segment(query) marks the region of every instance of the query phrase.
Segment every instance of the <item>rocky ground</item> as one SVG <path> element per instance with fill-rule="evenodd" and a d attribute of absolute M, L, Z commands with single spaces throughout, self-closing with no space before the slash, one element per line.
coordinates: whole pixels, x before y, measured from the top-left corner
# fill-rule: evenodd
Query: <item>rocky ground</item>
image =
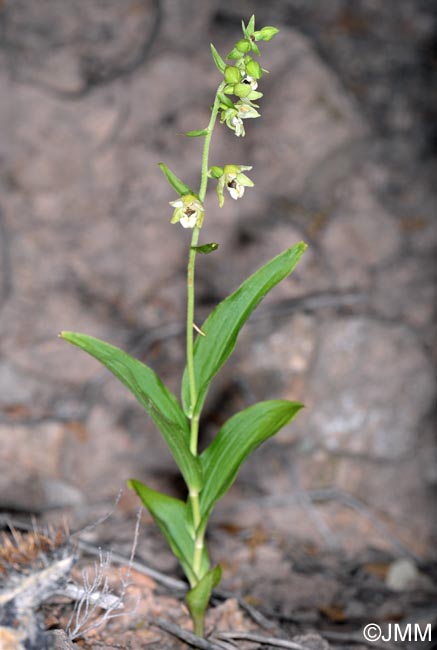
<path fill-rule="evenodd" d="M 368 620 L 404 620 L 424 612 L 433 592 L 431 559 L 436 537 L 433 503 L 437 479 L 437 458 L 433 427 L 435 343 L 433 337 L 435 227 L 436 80 L 437 30 L 431 3 L 421 0 L 329 2 L 290 0 L 253 1 L 149 0 L 4 1 L 0 3 L 0 410 L 0 508 L 24 519 L 30 514 L 57 522 L 67 515 L 74 530 L 91 523 L 111 508 L 121 487 L 131 475 L 172 494 L 181 494 L 181 485 L 165 446 L 132 397 L 90 359 L 55 337 L 61 329 L 79 330 L 110 341 L 149 363 L 176 393 L 184 360 L 183 340 L 187 233 L 169 223 L 172 195 L 156 164 L 163 160 L 190 184 L 198 184 L 200 144 L 179 134 L 205 125 L 218 77 L 209 55 L 210 40 L 224 54 L 238 37 L 240 20 L 255 11 L 259 24 L 277 24 L 281 33 L 263 48 L 263 65 L 271 72 L 263 81 L 262 119 L 250 123 L 244 141 L 220 126 L 213 142 L 211 163 L 252 164 L 255 188 L 220 212 L 212 190 L 207 197 L 206 241 L 219 241 L 220 249 L 198 263 L 198 322 L 249 273 L 284 248 L 304 238 L 310 247 L 297 271 L 265 301 L 242 334 L 235 355 L 219 376 L 206 406 L 203 445 L 231 413 L 258 400 L 279 397 L 304 401 L 305 413 L 252 456 L 230 494 L 218 506 L 210 531 L 211 554 L 224 566 L 224 588 L 244 595 L 289 635 L 325 629 L 353 631 Z M 125 490 L 114 515 L 88 535 L 88 539 L 129 552 L 138 502 Z M 176 565 L 146 515 L 137 553 L 144 563 L 176 576 Z M 387 581 L 394 561 L 407 558 L 415 578 L 394 592 Z M 220 605 L 231 612 L 227 629 L 238 627 L 241 614 L 234 602 Z M 139 639 L 129 641 L 163 648 L 163 640 Z"/>

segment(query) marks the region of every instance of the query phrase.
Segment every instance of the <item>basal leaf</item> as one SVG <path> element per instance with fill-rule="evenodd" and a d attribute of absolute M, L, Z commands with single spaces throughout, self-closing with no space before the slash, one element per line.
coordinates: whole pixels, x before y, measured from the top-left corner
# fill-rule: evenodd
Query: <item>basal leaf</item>
<path fill-rule="evenodd" d="M 143 503 L 152 515 L 174 554 L 178 559 L 191 585 L 195 584 L 197 579 L 191 567 L 194 554 L 194 541 L 189 510 L 186 504 L 180 500 L 161 493 L 148 487 L 138 480 L 131 479 L 128 483 L 137 493 Z M 201 574 L 205 574 L 209 567 L 209 560 L 205 546 L 202 559 Z"/>
<path fill-rule="evenodd" d="M 201 471 L 198 459 L 194 458 L 189 449 L 189 424 L 176 398 L 165 386 L 153 370 L 147 366 L 118 348 L 103 341 L 87 335 L 70 332 L 62 332 L 60 336 L 83 350 L 98 360 L 129 389 L 149 414 L 163 435 L 177 464 L 181 471 L 188 485 L 200 489 L 202 485 Z"/>
<path fill-rule="evenodd" d="M 194 367 L 197 395 L 197 401 L 195 405 L 190 404 L 189 376 L 186 368 L 183 376 L 182 387 L 182 398 L 185 412 L 190 416 L 192 413 L 199 414 L 204 402 L 210 382 L 233 351 L 240 330 L 253 311 L 267 293 L 282 280 L 288 276 L 294 268 L 307 247 L 305 243 L 301 242 L 285 251 L 273 259 L 247 279 L 238 289 L 219 304 L 213 311 L 200 328 L 206 335 L 197 338 L 194 347 Z"/>
<path fill-rule="evenodd" d="M 303 405 L 299 403 L 283 400 L 271 400 L 261 402 L 238 413 L 227 421 L 209 446 L 200 456 L 205 479 L 203 489 L 200 495 L 200 503 L 202 519 L 202 526 L 213 506 L 227 491 L 235 480 L 238 470 L 248 455 L 264 441 L 276 433 L 293 418 Z"/>
<path fill-rule="evenodd" d="M 191 194 L 195 195 L 195 193 L 182 181 L 163 163 L 159 163 L 159 166 L 162 171 L 168 182 L 177 193 L 182 196 L 183 195 Z"/>
<path fill-rule="evenodd" d="M 212 569 L 187 593 L 186 600 L 194 625 L 194 630 L 197 635 L 203 636 L 203 622 L 206 609 L 207 609 L 212 591 L 218 584 L 221 578 L 221 567 L 218 565 Z"/>

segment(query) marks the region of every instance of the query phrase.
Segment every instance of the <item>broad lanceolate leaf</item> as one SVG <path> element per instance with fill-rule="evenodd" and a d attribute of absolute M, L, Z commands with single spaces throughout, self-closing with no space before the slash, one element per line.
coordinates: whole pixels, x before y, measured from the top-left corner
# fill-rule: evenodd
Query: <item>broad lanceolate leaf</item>
<path fill-rule="evenodd" d="M 264 441 L 276 433 L 291 420 L 304 405 L 286 400 L 270 400 L 261 402 L 238 413 L 227 421 L 209 446 L 200 456 L 204 475 L 204 486 L 200 496 L 200 502 L 202 521 L 201 526 L 205 524 L 208 516 L 213 506 L 227 491 L 234 481 L 241 465 L 250 453 Z"/>
<path fill-rule="evenodd" d="M 149 414 L 163 435 L 178 466 L 188 485 L 201 490 L 202 482 L 200 463 L 191 453 L 189 447 L 189 424 L 176 398 L 165 386 L 153 370 L 147 366 L 118 348 L 103 341 L 87 335 L 70 332 L 62 332 L 60 336 L 83 350 L 98 360 L 129 389 Z"/>
<path fill-rule="evenodd" d="M 163 163 L 159 163 L 159 166 L 167 180 L 172 187 L 179 195 L 183 195 L 190 194 L 195 195 L 195 193 L 182 181 Z"/>
<path fill-rule="evenodd" d="M 226 67 L 226 64 L 212 43 L 209 45 L 211 46 L 211 50 L 214 61 L 218 69 L 223 74 Z"/>
<path fill-rule="evenodd" d="M 182 398 L 185 412 L 189 415 L 200 413 L 210 382 L 233 351 L 240 330 L 253 311 L 265 295 L 282 280 L 288 276 L 294 268 L 307 247 L 305 243 L 301 242 L 274 258 L 251 276 L 232 294 L 220 303 L 213 311 L 201 327 L 205 335 L 197 338 L 194 347 L 194 367 L 197 395 L 197 404 L 190 404 L 189 378 L 185 368 L 182 384 Z"/>
<path fill-rule="evenodd" d="M 186 601 L 194 624 L 194 633 L 202 637 L 204 633 L 203 627 L 203 623 L 205 612 L 207 608 L 212 591 L 218 584 L 221 578 L 221 568 L 218 564 L 206 574 L 188 593 L 186 597 Z"/>
<path fill-rule="evenodd" d="M 131 479 L 127 484 L 135 490 L 145 506 L 149 510 L 174 554 L 178 559 L 191 585 L 195 584 L 198 579 L 191 568 L 194 555 L 194 534 L 192 528 L 191 516 L 187 505 L 182 501 L 151 489 L 136 479 Z M 209 568 L 209 561 L 205 545 L 202 558 L 201 571 L 202 576 L 206 574 Z"/>

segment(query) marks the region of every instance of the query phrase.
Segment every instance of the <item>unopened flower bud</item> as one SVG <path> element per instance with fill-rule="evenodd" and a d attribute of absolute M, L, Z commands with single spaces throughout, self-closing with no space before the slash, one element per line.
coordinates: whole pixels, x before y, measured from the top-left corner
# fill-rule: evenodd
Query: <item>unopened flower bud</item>
<path fill-rule="evenodd" d="M 242 39 L 236 43 L 234 48 L 243 54 L 244 54 L 251 50 L 251 44 L 249 40 L 245 39 Z"/>
<path fill-rule="evenodd" d="M 237 84 L 240 82 L 241 78 L 241 73 L 237 67 L 233 66 L 227 66 L 224 73 L 224 77 L 227 84 Z"/>
<path fill-rule="evenodd" d="M 253 37 L 254 37 L 256 41 L 262 40 L 265 41 L 269 41 L 280 31 L 276 28 L 271 26 L 266 26 L 260 30 L 253 33 Z"/>
<path fill-rule="evenodd" d="M 260 79 L 263 73 L 262 69 L 258 62 L 251 59 L 246 65 L 246 74 L 254 79 Z"/>
<path fill-rule="evenodd" d="M 237 97 L 244 98 L 248 96 L 252 89 L 251 88 L 250 83 L 240 82 L 242 83 L 236 83 L 234 87 L 233 92 Z"/>

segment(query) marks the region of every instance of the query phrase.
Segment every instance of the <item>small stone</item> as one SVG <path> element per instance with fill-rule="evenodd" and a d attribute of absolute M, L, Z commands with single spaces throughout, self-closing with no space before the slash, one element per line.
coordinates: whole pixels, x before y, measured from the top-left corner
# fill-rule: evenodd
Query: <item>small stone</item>
<path fill-rule="evenodd" d="M 406 558 L 402 558 L 393 562 L 389 567 L 386 579 L 386 584 L 388 588 L 394 591 L 399 592 L 405 591 L 411 587 L 412 583 L 416 581 L 419 576 L 418 570 L 415 564 L 412 560 Z"/>
<path fill-rule="evenodd" d="M 302 645 L 308 650 L 329 650 L 331 646 L 328 642 L 319 635 L 310 633 L 311 634 L 300 635 L 293 637 L 293 641 Z"/>

